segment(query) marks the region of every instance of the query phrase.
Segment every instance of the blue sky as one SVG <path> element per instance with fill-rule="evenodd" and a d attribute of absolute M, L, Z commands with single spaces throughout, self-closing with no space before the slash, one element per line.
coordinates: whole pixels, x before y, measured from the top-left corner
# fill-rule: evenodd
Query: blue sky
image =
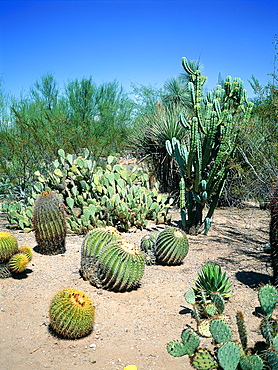
<path fill-rule="evenodd" d="M 254 74 L 263 85 L 272 80 L 270 75 L 274 70 L 274 38 L 278 31 L 278 1 L 270 0 L 170 0 L 166 1 L 146 0 L 122 1 L 118 0 L 86 1 L 26 1 L 0 0 L 0 74 L 3 78 L 5 91 L 19 97 L 21 91 L 27 92 L 34 82 L 47 73 L 52 73 L 59 84 L 60 90 L 71 80 L 92 77 L 97 84 L 117 80 L 128 91 L 132 83 L 162 87 L 164 82 L 182 72 L 181 59 L 184 55 L 190 60 L 201 60 L 204 74 L 208 77 L 207 88 L 211 89 L 216 85 L 219 72 L 224 78 L 228 75 L 242 78 L 250 96 L 252 90 L 247 80 Z"/>

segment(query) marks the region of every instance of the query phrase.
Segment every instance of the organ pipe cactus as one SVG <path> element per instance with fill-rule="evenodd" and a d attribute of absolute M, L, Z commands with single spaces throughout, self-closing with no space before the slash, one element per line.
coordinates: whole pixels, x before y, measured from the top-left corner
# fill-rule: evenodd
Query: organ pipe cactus
<path fill-rule="evenodd" d="M 198 234 L 202 225 L 204 226 L 202 233 L 206 234 L 210 227 L 210 221 L 223 187 L 229 170 L 230 160 L 235 155 L 239 124 L 245 124 L 249 121 L 253 103 L 247 101 L 247 92 L 244 88 L 242 79 L 227 77 L 223 86 L 217 85 L 214 91 L 210 91 L 204 96 L 202 92 L 202 87 L 206 79 L 198 69 L 194 70 L 186 58 L 182 58 L 182 65 L 189 78 L 188 89 L 190 93 L 193 109 L 193 114 L 186 117 L 182 114 L 179 122 L 188 133 L 188 141 L 180 142 L 175 138 L 166 141 L 166 148 L 169 155 L 175 158 L 180 170 L 180 209 L 183 228 L 191 234 Z M 203 210 L 206 205 L 208 209 L 207 213 L 203 219 Z"/>
<path fill-rule="evenodd" d="M 35 237 L 38 244 L 38 252 L 44 254 L 49 255 L 53 255 L 65 252 L 65 240 L 67 228 L 65 216 L 64 205 L 59 195 L 51 191 L 44 191 L 37 198 L 34 206 L 33 217 L 33 224 L 35 233 Z"/>

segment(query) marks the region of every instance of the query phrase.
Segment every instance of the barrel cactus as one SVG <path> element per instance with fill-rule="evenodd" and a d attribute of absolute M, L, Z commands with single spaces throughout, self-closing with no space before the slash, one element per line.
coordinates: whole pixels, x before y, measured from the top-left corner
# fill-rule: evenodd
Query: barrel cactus
<path fill-rule="evenodd" d="M 75 288 L 66 288 L 55 295 L 51 302 L 49 312 L 50 322 L 51 326 L 57 334 L 65 338 L 72 339 L 80 338 L 86 336 L 92 331 L 94 323 L 95 308 L 89 296 L 82 291 Z"/>
<path fill-rule="evenodd" d="M 144 273 L 145 265 L 143 254 L 138 246 L 123 239 L 120 239 L 109 242 L 100 254 L 98 274 L 103 287 L 109 290 L 120 291 L 124 291 L 136 288 Z"/>
<path fill-rule="evenodd" d="M 120 235 L 115 228 L 111 227 L 106 227 L 104 228 L 98 228 L 94 229 L 87 233 L 82 244 L 81 251 L 81 265 L 80 272 L 84 279 L 90 281 L 94 286 L 101 287 L 102 285 L 98 277 L 98 262 L 100 253 L 105 245 L 109 242 L 116 239 L 120 238 Z"/>
<path fill-rule="evenodd" d="M 27 256 L 29 263 L 32 260 L 33 256 L 33 251 L 31 247 L 27 246 L 22 246 L 20 247 L 19 248 L 19 252 L 24 254 Z"/>
<path fill-rule="evenodd" d="M 189 246 L 187 237 L 184 231 L 180 229 L 176 228 L 166 228 L 159 233 L 156 240 L 155 251 L 156 257 L 158 261 L 163 264 L 172 265 L 176 265 L 181 263 L 186 256 L 188 252 Z"/>
<path fill-rule="evenodd" d="M 39 195 L 34 204 L 33 219 L 33 224 L 35 233 L 35 237 L 38 244 L 38 252 L 47 255 L 54 255 L 65 252 L 66 223 L 64 205 L 58 194 L 51 191 L 44 191 Z"/>
<path fill-rule="evenodd" d="M 146 235 L 141 238 L 140 247 L 140 248 L 144 254 L 145 258 L 145 261 L 146 265 L 152 265 L 156 264 L 156 260 L 155 249 L 156 240 L 158 233 L 159 232 L 154 232 L 150 234 L 148 234 Z"/>
<path fill-rule="evenodd" d="M 7 232 L 0 232 L 0 263 L 8 261 L 11 256 L 18 252 L 18 243 L 16 238 L 11 233 Z"/>
<path fill-rule="evenodd" d="M 20 273 L 26 270 L 27 265 L 29 261 L 27 255 L 22 253 L 18 253 L 14 255 L 13 255 L 9 261 L 8 266 L 9 270 L 14 273 Z"/>

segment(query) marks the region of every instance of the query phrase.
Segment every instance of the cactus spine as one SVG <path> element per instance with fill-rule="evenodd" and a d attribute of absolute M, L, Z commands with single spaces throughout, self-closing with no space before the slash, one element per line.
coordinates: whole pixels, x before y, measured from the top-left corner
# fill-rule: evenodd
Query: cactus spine
<path fill-rule="evenodd" d="M 236 128 L 241 119 L 244 123 L 249 120 L 253 104 L 247 101 L 247 93 L 243 86 L 243 82 L 238 78 L 233 80 L 228 76 L 223 87 L 218 84 L 213 92 L 209 91 L 206 96 L 203 96 L 202 87 L 206 79 L 186 58 L 182 58 L 182 65 L 189 77 L 188 89 L 190 93 L 193 110 L 193 116 L 186 120 L 183 116 L 179 122 L 189 131 L 189 144 L 179 142 L 176 138 L 166 141 L 166 148 L 168 152 L 177 162 L 180 169 L 181 180 L 180 185 L 180 199 L 181 217 L 183 228 L 191 234 L 197 234 L 202 224 L 205 225 L 202 233 L 206 234 L 210 227 L 210 220 L 216 206 L 228 173 L 230 160 L 235 152 L 238 132 Z M 206 204 L 209 206 L 207 214 L 203 220 L 203 210 Z"/>
<path fill-rule="evenodd" d="M 55 295 L 51 302 L 49 310 L 50 322 L 52 327 L 58 335 L 70 339 L 74 339 L 83 337 L 89 334 L 93 330 L 95 308 L 90 298 L 84 292 L 74 288 L 66 288 Z"/>
<path fill-rule="evenodd" d="M 64 206 L 63 202 L 57 194 L 51 191 L 43 191 L 38 197 L 35 202 L 33 214 L 33 224 L 35 233 L 35 237 L 38 244 L 38 252 L 44 254 L 49 255 L 53 255 L 61 253 L 65 253 L 66 224 Z"/>

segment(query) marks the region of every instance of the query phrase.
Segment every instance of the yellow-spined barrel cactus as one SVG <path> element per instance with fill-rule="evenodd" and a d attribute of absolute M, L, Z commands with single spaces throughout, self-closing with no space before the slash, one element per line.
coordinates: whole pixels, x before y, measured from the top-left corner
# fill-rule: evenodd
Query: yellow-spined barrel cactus
<path fill-rule="evenodd" d="M 19 248 L 19 252 L 24 254 L 27 256 L 29 263 L 32 260 L 33 256 L 33 251 L 31 247 L 27 246 L 22 246 L 20 247 Z"/>
<path fill-rule="evenodd" d="M 145 267 L 144 256 L 139 247 L 135 244 L 122 239 L 120 240 L 115 240 L 106 245 L 106 246 L 100 254 L 98 274 L 103 287 L 110 290 L 119 291 L 125 291 L 136 287 L 143 276 Z"/>
<path fill-rule="evenodd" d="M 169 265 L 176 265 L 181 263 L 186 256 L 188 252 L 189 246 L 187 237 L 184 231 L 180 229 L 176 228 L 166 228 L 159 233 L 156 240 L 155 251 L 156 257 L 158 262 Z"/>
<path fill-rule="evenodd" d="M 12 233 L 6 232 L 0 232 L 0 263 L 5 262 L 9 260 L 11 256 L 18 252 L 18 243 L 16 237 L 11 234 Z"/>
<path fill-rule="evenodd" d="M 95 308 L 92 301 L 86 293 L 75 288 L 66 288 L 55 295 L 51 302 L 49 310 L 50 323 L 55 332 L 62 337 L 70 339 L 75 339 L 83 337 L 87 335 L 92 331 L 94 323 Z"/>
<path fill-rule="evenodd" d="M 22 253 L 17 253 L 10 258 L 8 265 L 9 270 L 14 273 L 20 273 L 26 270 L 28 262 L 29 262 L 27 255 Z"/>
<path fill-rule="evenodd" d="M 58 194 L 50 191 L 43 191 L 38 197 L 35 202 L 33 214 L 33 224 L 35 233 L 35 237 L 38 244 L 38 252 L 47 255 L 53 255 L 61 253 L 65 253 L 65 249 L 66 225 L 64 205 Z"/>
<path fill-rule="evenodd" d="M 92 230 L 86 235 L 82 244 L 81 251 L 81 265 L 80 272 L 84 279 L 90 281 L 90 283 L 97 287 L 101 287 L 102 285 L 98 277 L 98 264 L 99 256 L 104 246 L 111 241 L 119 239 L 121 237 L 119 232 L 113 227 L 106 227 L 104 228 L 97 228 Z"/>

